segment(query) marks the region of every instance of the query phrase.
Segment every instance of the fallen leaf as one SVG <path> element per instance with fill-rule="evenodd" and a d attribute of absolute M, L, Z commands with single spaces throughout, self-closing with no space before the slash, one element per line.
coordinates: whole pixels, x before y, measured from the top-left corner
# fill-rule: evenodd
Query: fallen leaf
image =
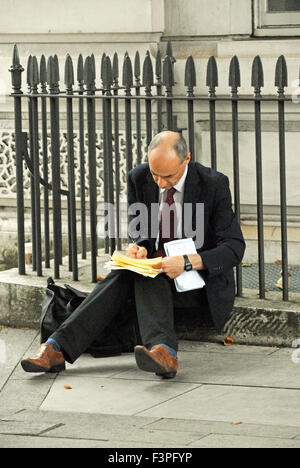
<path fill-rule="evenodd" d="M 252 267 L 252 264 L 248 263 L 242 263 L 242 267 Z"/>
<path fill-rule="evenodd" d="M 231 425 L 239 425 L 243 423 L 240 421 L 235 421 L 231 423 L 233 424 Z"/>
<path fill-rule="evenodd" d="M 70 386 L 66 386 L 68 385 L 64 386 L 64 389 L 68 389 L 68 390 L 73 388 Z"/>
<path fill-rule="evenodd" d="M 97 276 L 97 280 L 100 281 L 104 280 L 104 277 L 100 276 Z"/>
<path fill-rule="evenodd" d="M 223 342 L 224 346 L 230 346 L 234 344 L 234 339 L 231 337 L 227 337 Z"/>

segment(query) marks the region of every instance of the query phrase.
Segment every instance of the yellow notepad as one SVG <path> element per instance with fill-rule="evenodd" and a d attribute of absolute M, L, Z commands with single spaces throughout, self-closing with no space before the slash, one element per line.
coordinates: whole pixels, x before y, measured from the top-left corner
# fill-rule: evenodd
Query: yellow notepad
<path fill-rule="evenodd" d="M 113 269 L 127 269 L 142 275 L 154 278 L 155 277 L 162 272 L 161 268 L 161 263 L 162 259 L 161 257 L 153 259 L 135 259 L 128 257 L 117 251 L 115 251 L 111 258 L 111 261 L 106 264 L 107 268 Z"/>

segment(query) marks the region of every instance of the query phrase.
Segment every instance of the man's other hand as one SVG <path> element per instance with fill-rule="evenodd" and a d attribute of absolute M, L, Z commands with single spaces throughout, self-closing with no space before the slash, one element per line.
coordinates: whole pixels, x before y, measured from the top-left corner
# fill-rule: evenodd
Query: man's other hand
<path fill-rule="evenodd" d="M 133 243 L 129 245 L 126 251 L 126 256 L 130 258 L 139 259 L 146 259 L 148 253 L 146 248 L 138 245 L 134 243 Z"/>
<path fill-rule="evenodd" d="M 176 278 L 177 277 L 184 272 L 184 260 L 183 256 L 172 256 L 170 257 L 164 257 L 162 260 L 162 269 L 165 274 L 172 279 Z"/>

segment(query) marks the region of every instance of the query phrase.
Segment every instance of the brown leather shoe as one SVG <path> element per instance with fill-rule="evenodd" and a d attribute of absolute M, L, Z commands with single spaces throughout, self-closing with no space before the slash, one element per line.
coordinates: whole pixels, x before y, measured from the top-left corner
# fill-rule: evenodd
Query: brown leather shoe
<path fill-rule="evenodd" d="M 43 343 L 37 350 L 32 358 L 28 358 L 21 361 L 21 365 L 25 372 L 38 373 L 45 372 L 49 372 L 53 373 L 58 372 L 65 370 L 65 360 L 63 354 L 54 350 L 51 343 Z"/>
<path fill-rule="evenodd" d="M 153 372 L 157 375 L 166 378 L 170 379 L 175 377 L 178 370 L 178 359 L 171 356 L 169 352 L 164 346 L 156 345 L 149 351 L 146 347 L 142 346 L 135 346 L 135 356 L 136 362 L 139 368 L 147 372 Z"/>

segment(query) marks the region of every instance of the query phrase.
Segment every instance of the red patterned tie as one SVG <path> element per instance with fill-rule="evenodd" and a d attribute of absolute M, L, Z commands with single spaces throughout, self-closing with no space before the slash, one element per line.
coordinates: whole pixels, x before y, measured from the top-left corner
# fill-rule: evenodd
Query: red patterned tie
<path fill-rule="evenodd" d="M 160 220 L 159 229 L 159 242 L 157 251 L 154 253 L 153 257 L 165 257 L 166 255 L 164 249 L 164 244 L 171 241 L 175 239 L 175 213 L 174 194 L 176 190 L 173 186 L 171 189 L 167 190 L 167 194 L 165 202 L 164 202 Z M 163 237 L 163 234 L 165 234 L 168 233 L 170 237 Z"/>

